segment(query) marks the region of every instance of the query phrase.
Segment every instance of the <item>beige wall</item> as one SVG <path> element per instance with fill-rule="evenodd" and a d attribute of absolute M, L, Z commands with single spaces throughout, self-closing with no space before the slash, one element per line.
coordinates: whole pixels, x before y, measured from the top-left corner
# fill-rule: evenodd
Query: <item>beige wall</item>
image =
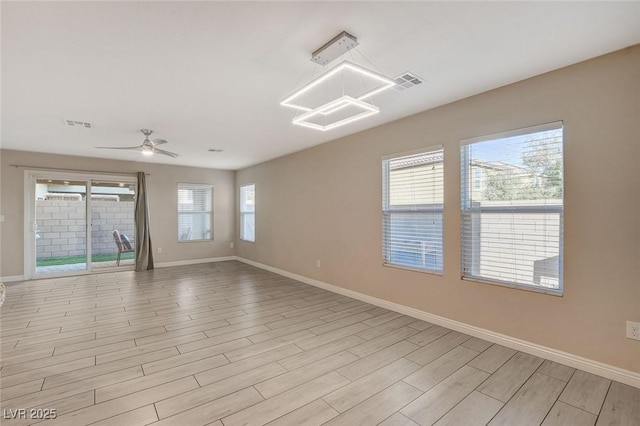
<path fill-rule="evenodd" d="M 640 342 L 625 338 L 625 320 L 640 321 L 640 45 L 440 107 L 364 132 L 237 172 L 237 184 L 256 183 L 256 243 L 238 242 L 237 252 L 239 256 L 318 280 L 636 372 L 640 372 Z M 544 123 L 563 120 L 565 128 L 565 240 L 564 297 L 460 280 L 460 203 L 459 140 Z M 381 156 L 438 144 L 445 145 L 445 243 L 444 277 L 381 266 Z M 316 259 L 320 259 L 322 267 L 316 269 Z"/>
<path fill-rule="evenodd" d="M 234 255 L 235 251 L 229 247 L 235 236 L 235 219 L 234 215 L 235 195 L 234 186 L 235 172 L 219 170 L 79 157 L 46 154 L 6 150 L 1 150 L 1 198 L 0 213 L 6 217 L 2 225 L 0 277 L 23 275 L 24 253 L 23 240 L 24 196 L 24 169 L 10 166 L 13 164 L 45 168 L 79 169 L 105 172 L 134 173 L 138 171 L 144 171 L 150 174 L 147 178 L 152 243 L 154 248 L 154 259 L 155 263 L 199 259 Z M 177 186 L 178 182 L 212 184 L 214 188 L 214 240 L 210 242 L 178 242 L 177 225 Z M 157 247 L 162 247 L 163 254 L 157 254 Z"/>

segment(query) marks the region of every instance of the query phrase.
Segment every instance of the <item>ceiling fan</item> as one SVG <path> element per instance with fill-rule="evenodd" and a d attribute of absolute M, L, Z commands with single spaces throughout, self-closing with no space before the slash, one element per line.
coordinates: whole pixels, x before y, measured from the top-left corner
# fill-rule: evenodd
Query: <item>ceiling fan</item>
<path fill-rule="evenodd" d="M 143 155 L 150 156 L 155 153 L 169 156 L 173 158 L 179 157 L 179 154 L 157 148 L 158 146 L 169 142 L 163 139 L 158 139 L 150 140 L 149 137 L 153 132 L 152 130 L 148 129 L 141 129 L 141 131 L 145 137 L 145 138 L 142 144 L 138 146 L 128 147 L 94 147 L 100 149 L 109 149 L 132 150 L 136 150 L 141 151 Z"/>

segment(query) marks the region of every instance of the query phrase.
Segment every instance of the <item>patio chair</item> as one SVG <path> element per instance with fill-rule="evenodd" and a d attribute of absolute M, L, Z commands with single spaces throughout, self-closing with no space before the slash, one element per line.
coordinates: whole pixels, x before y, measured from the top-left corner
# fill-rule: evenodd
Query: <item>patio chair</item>
<path fill-rule="evenodd" d="M 120 262 L 122 253 L 134 252 L 134 249 L 129 239 L 125 234 L 120 234 L 119 230 L 114 230 L 113 233 L 114 240 L 118 249 L 117 259 L 116 264 L 118 267 Z"/>
<path fill-rule="evenodd" d="M 186 241 L 191 240 L 191 234 L 192 236 L 191 229 L 192 228 L 187 228 L 187 230 L 180 235 L 179 240 L 182 241 Z"/>

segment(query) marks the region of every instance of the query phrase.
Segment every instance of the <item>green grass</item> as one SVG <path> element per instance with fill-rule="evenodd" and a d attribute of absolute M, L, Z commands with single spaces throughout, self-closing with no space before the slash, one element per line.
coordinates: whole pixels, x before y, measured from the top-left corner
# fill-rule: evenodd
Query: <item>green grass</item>
<path fill-rule="evenodd" d="M 86 263 L 86 255 L 80 255 L 78 256 L 57 257 L 43 258 L 36 259 L 36 267 L 47 266 L 67 265 L 69 264 Z M 93 254 L 91 258 L 94 263 L 98 262 L 115 261 L 117 258 L 117 253 L 111 253 L 107 254 Z M 132 252 L 121 254 L 121 260 L 130 259 L 134 259 L 134 253 Z"/>

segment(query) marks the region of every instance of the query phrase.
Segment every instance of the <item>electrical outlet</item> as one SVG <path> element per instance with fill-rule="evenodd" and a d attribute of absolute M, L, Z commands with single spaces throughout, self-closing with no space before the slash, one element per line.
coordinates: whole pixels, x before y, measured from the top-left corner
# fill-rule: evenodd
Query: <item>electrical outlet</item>
<path fill-rule="evenodd" d="M 316 267 L 319 268 L 321 267 L 321 263 L 319 259 L 317 260 L 316 261 Z"/>
<path fill-rule="evenodd" d="M 163 248 L 159 247 L 157 249 L 158 254 L 161 254 L 162 253 L 162 249 Z"/>
<path fill-rule="evenodd" d="M 640 323 L 636 322 L 628 321 L 626 323 L 626 337 L 632 339 L 640 340 Z"/>

